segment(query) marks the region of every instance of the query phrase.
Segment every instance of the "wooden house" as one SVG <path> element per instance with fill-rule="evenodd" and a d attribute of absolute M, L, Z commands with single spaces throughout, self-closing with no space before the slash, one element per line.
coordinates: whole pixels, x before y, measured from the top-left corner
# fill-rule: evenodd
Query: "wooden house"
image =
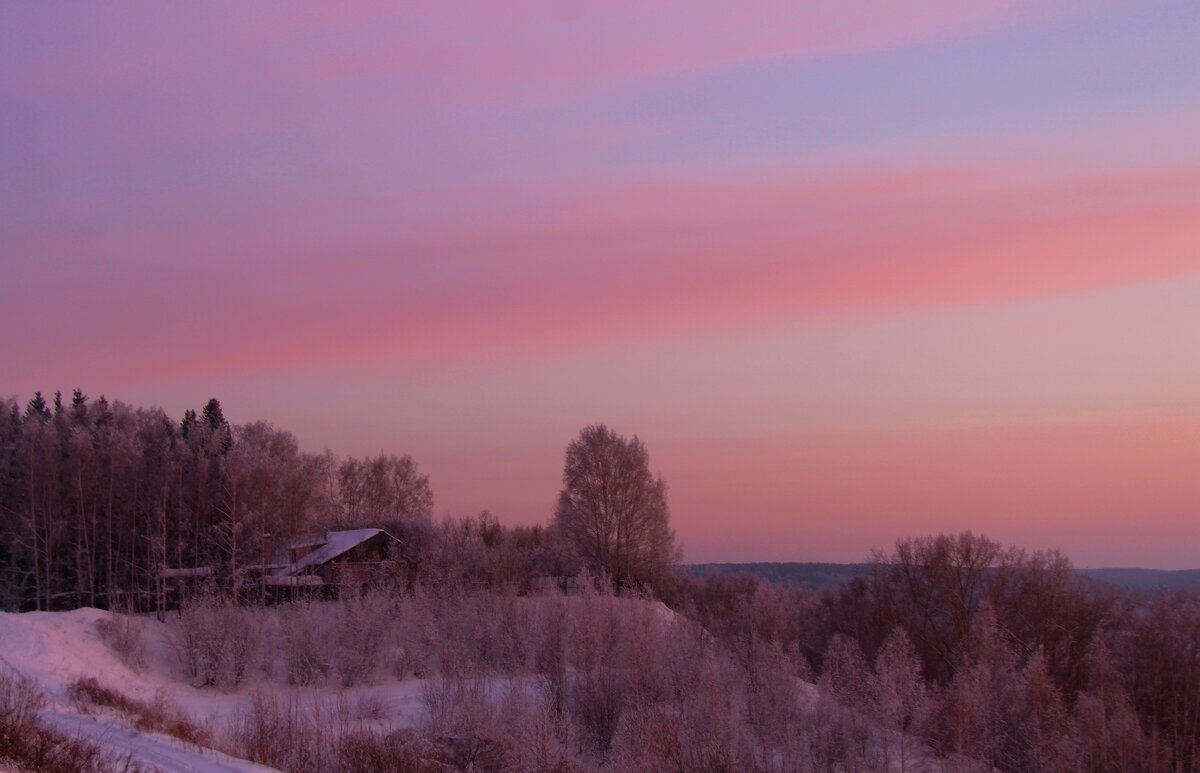
<path fill-rule="evenodd" d="M 266 585 L 278 588 L 320 588 L 334 593 L 346 589 L 362 589 L 371 585 L 393 581 L 401 577 L 400 540 L 382 529 L 368 528 L 306 535 L 288 540 L 277 547 L 264 578 Z"/>

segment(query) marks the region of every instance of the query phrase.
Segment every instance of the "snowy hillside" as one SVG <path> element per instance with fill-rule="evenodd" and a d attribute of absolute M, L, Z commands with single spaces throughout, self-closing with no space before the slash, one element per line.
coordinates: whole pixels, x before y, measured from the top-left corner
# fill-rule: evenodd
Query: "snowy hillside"
<path fill-rule="evenodd" d="M 152 769 L 183 772 L 264 771 L 271 769 L 211 750 L 189 745 L 160 733 L 137 732 L 125 726 L 120 718 L 110 713 L 84 711 L 70 699 L 70 685 L 74 680 L 89 677 L 134 696 L 152 700 L 163 694 L 214 720 L 233 709 L 237 698 L 190 692 L 153 670 L 139 674 L 129 669 L 99 638 L 97 626 L 108 614 L 96 609 L 80 609 L 68 612 L 52 613 L 0 614 L 0 662 L 7 673 L 29 679 L 48 699 L 42 715 L 48 724 L 70 735 L 88 738 L 114 753 L 116 757 Z"/>

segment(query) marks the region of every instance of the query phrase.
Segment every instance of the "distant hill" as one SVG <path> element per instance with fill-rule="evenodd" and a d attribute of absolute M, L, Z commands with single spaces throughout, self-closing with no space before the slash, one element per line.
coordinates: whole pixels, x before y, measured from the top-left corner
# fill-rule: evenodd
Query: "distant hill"
<path fill-rule="evenodd" d="M 865 563 L 853 564 L 819 563 L 712 563 L 688 565 L 684 568 L 700 579 L 715 574 L 747 574 L 773 583 L 801 586 L 811 591 L 818 592 L 839 587 L 848 583 L 856 576 L 864 576 L 870 573 L 870 565 Z"/>
<path fill-rule="evenodd" d="M 864 576 L 870 574 L 870 565 L 863 563 L 847 564 L 825 563 L 784 563 L 715 563 L 686 565 L 684 568 L 698 578 L 720 573 L 735 574 L 748 574 L 773 583 L 801 586 L 811 591 L 818 592 L 842 586 L 857 576 Z M 1200 592 L 1200 569 L 1184 570 L 1163 570 L 1131 568 L 1078 569 L 1080 574 L 1093 580 L 1137 591 L 1177 590 L 1184 589 Z"/>
<path fill-rule="evenodd" d="M 1175 590 L 1185 589 L 1200 592 L 1200 569 L 1182 570 L 1161 570 L 1134 568 L 1100 568 L 1077 570 L 1084 576 L 1113 585 L 1141 591 L 1156 591 L 1160 589 Z"/>

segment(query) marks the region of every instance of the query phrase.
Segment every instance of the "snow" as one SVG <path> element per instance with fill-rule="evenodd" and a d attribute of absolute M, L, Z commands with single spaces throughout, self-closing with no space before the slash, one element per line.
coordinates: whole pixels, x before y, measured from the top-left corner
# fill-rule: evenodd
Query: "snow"
<path fill-rule="evenodd" d="M 326 538 L 319 548 L 304 556 L 294 564 L 288 566 L 281 574 L 298 574 L 311 567 L 321 565 L 354 548 L 379 534 L 384 533 L 382 529 L 374 528 L 326 532 Z"/>
<path fill-rule="evenodd" d="M 80 609 L 62 613 L 33 612 L 21 614 L 0 613 L 0 664 L 32 680 L 51 698 L 65 700 L 67 687 L 73 679 L 84 676 L 102 676 L 98 671 L 112 665 L 110 677 L 114 683 L 130 678 L 129 672 L 98 638 L 95 626 L 107 613 L 94 609 Z"/>
<path fill-rule="evenodd" d="M 68 735 L 87 738 L 112 751 L 122 763 L 127 759 L 149 769 L 185 773 L 228 773 L 276 770 L 212 750 L 192 746 L 165 735 L 133 731 L 103 718 L 84 715 L 59 708 L 53 708 L 43 713 L 43 719 Z"/>
<path fill-rule="evenodd" d="M 42 719 L 69 734 L 94 740 L 122 759 L 165 772 L 266 771 L 271 769 L 166 736 L 130 730 L 127 719 L 112 710 L 82 709 L 69 700 L 70 685 L 78 678 L 89 677 L 132 698 L 147 702 L 161 699 L 183 711 L 194 723 L 209 730 L 213 736 L 224 735 L 239 712 L 250 710 L 252 697 L 261 692 L 287 706 L 293 699 L 305 706 L 340 702 L 354 713 L 352 720 L 381 731 L 418 727 L 426 720 L 424 680 L 383 677 L 380 683 L 347 689 L 332 687 L 289 687 L 278 683 L 279 675 L 259 674 L 235 691 L 194 687 L 184 678 L 170 637 L 179 619 L 171 612 L 163 623 L 150 616 L 136 617 L 146 649 L 145 666 L 130 669 L 100 638 L 98 626 L 110 613 L 94 609 L 80 609 L 68 612 L 0 613 L 0 670 L 12 671 L 32 681 L 49 699 Z M 610 604 L 623 613 L 642 611 L 666 623 L 680 618 L 662 602 L 577 595 L 527 598 L 522 601 L 542 608 L 543 613 L 568 614 L 570 608 L 591 603 Z M 488 694 L 501 695 L 504 687 L 520 686 L 525 678 L 492 681 L 485 686 Z M 818 701 L 814 685 L 796 681 L 804 702 L 813 707 Z M 344 535 L 333 547 L 360 544 L 364 536 Z M 525 688 L 535 689 L 531 679 Z"/>
<path fill-rule="evenodd" d="M 157 734 L 132 732 L 105 718 L 81 714 L 72 707 L 67 697 L 70 683 L 76 678 L 90 676 L 129 694 L 144 697 L 147 691 L 153 692 L 152 681 L 132 673 L 97 637 L 97 624 L 107 613 L 94 609 L 80 609 L 69 612 L 53 613 L 38 612 L 21 614 L 0 613 L 0 663 L 6 671 L 30 679 L 45 695 L 49 703 L 42 713 L 43 720 L 70 735 L 89 738 L 116 754 L 121 761 L 128 759 L 147 767 L 164 771 L 215 773 L 226 771 L 267 771 L 271 769 L 213 751 L 187 745 L 176 739 Z"/>
<path fill-rule="evenodd" d="M 48 698 L 42 719 L 69 734 L 93 739 L 123 760 L 127 758 L 148 768 L 167 772 L 266 771 L 270 768 L 187 744 L 172 737 L 129 730 L 117 716 L 103 710 L 82 714 L 69 698 L 69 686 L 80 677 L 93 677 L 102 685 L 148 703 L 160 696 L 184 711 L 194 723 L 218 732 L 226 728 L 236 712 L 249 708 L 251 692 L 268 689 L 284 701 L 295 695 L 307 700 L 346 698 L 352 706 L 366 700 L 383 709 L 379 726 L 385 729 L 416 726 L 424 717 L 422 680 L 393 681 L 341 691 L 331 688 L 293 688 L 261 682 L 249 684 L 234 692 L 195 688 L 181 680 L 168 634 L 169 626 L 150 617 L 140 617 L 147 652 L 145 668 L 131 669 L 99 638 L 97 625 L 109 615 L 101 610 L 87 608 L 64 612 L 0 613 L 0 669 L 27 678 Z"/>

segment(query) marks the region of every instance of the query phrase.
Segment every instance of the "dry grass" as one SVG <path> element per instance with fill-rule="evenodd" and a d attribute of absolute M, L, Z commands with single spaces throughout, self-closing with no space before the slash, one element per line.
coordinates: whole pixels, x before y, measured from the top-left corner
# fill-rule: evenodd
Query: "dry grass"
<path fill-rule="evenodd" d="M 251 697 L 250 706 L 234 715 L 224 739 L 223 750 L 230 754 L 293 773 L 324 773 L 328 771 L 355 771 L 361 773 L 506 773 L 513 770 L 550 771 L 550 768 L 515 767 L 509 746 L 499 739 L 471 732 L 443 735 L 406 731 L 385 732 L 371 727 L 360 718 L 362 707 L 354 708 L 345 697 L 283 696 L 258 690 Z M 570 773 L 566 767 L 555 770 Z"/>
<path fill-rule="evenodd" d="M 195 724 L 179 709 L 173 706 L 160 695 L 152 702 L 141 701 L 102 685 L 95 678 L 82 678 L 74 681 L 70 687 L 71 700 L 81 709 L 93 706 L 113 709 L 131 720 L 133 727 L 139 731 L 163 733 L 197 746 L 209 746 L 212 740 L 209 732 Z"/>
<path fill-rule="evenodd" d="M 46 725 L 40 718 L 40 711 L 44 703 L 43 696 L 26 681 L 0 673 L 0 770 L 6 767 L 23 770 L 75 771 L 79 773 L 99 773 L 123 768 L 117 761 L 95 744 L 80 738 L 73 738 Z"/>
<path fill-rule="evenodd" d="M 112 610 L 107 617 L 99 621 L 97 627 L 99 638 L 111 649 L 115 652 L 124 664 L 132 669 L 137 669 L 145 666 L 146 650 L 139 619 L 128 610 Z"/>

